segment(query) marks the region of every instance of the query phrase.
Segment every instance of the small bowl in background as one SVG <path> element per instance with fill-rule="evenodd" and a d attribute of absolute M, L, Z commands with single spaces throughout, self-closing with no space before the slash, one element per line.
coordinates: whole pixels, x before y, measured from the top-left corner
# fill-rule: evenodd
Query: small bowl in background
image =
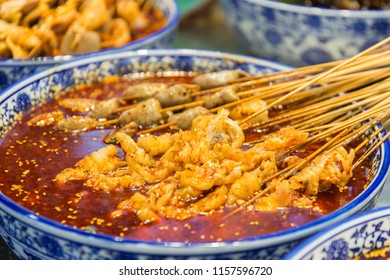
<path fill-rule="evenodd" d="M 30 59 L 14 59 L 0 58 L 0 94 L 3 89 L 15 82 L 29 75 L 59 64 L 88 56 L 94 56 L 101 53 L 108 53 L 119 52 L 142 49 L 147 49 L 168 48 L 172 46 L 180 20 L 178 6 L 176 0 L 154 0 L 153 2 L 156 8 L 162 12 L 166 18 L 167 24 L 157 31 L 140 39 L 133 41 L 122 46 L 104 49 L 99 51 L 82 54 L 46 57 L 42 57 Z"/>
<path fill-rule="evenodd" d="M 390 207 L 386 206 L 355 215 L 334 225 L 329 228 L 314 235 L 299 245 L 286 256 L 286 259 L 321 260 L 347 260 L 364 258 L 368 258 L 364 254 L 390 246 Z"/>
<path fill-rule="evenodd" d="M 228 24 L 236 35 L 238 40 L 250 51 L 257 56 L 296 67 L 316 64 L 343 59 L 353 56 L 390 35 L 390 10 L 344 10 L 309 7 L 268 0 L 220 0 L 221 6 Z"/>

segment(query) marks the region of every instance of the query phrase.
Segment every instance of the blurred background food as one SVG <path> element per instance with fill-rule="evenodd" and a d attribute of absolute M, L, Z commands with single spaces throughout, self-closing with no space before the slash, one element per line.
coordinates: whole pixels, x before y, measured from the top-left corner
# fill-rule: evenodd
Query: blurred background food
<path fill-rule="evenodd" d="M 103 52 L 116 52 L 143 49 L 168 48 L 172 46 L 180 19 L 176 0 L 70 0 L 66 1 L 58 0 L 0 0 L 0 90 L 27 76 L 53 66 L 79 58 Z"/>
<path fill-rule="evenodd" d="M 27 0 L 1 0 L 0 5 L 0 57 L 22 59 L 43 56 L 51 56 L 86 53 L 114 47 L 118 47 L 130 42 L 144 37 L 158 30 L 167 24 L 167 20 L 161 11 L 153 7 L 151 1 L 123 0 Z"/>

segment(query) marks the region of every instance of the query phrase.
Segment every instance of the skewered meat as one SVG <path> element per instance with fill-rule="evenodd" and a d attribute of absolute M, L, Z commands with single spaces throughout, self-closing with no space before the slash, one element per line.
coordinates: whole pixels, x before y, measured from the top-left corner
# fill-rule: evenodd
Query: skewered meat
<path fill-rule="evenodd" d="M 180 129 L 185 130 L 190 129 L 192 125 L 193 119 L 200 115 L 206 115 L 211 113 L 205 108 L 200 106 L 196 106 L 198 107 L 191 108 L 183 111 L 183 112 L 171 115 L 168 119 L 168 122 L 176 122 L 176 124 Z"/>
<path fill-rule="evenodd" d="M 199 88 L 194 85 L 182 84 L 177 84 L 170 86 L 166 84 L 160 83 L 147 83 L 131 86 L 125 90 L 124 94 L 124 98 L 132 98 L 136 100 L 145 100 L 151 98 L 153 98 L 159 101 L 162 107 L 169 107 L 174 106 L 180 104 L 191 102 L 192 100 L 191 94 Z"/>
<path fill-rule="evenodd" d="M 121 127 L 118 127 L 108 134 L 103 140 L 104 142 L 108 144 L 112 144 L 117 143 L 117 141 L 116 136 L 118 132 L 124 133 L 130 136 L 135 136 L 138 130 L 138 124 L 135 122 L 131 122 L 126 124 Z"/>
<path fill-rule="evenodd" d="M 142 126 L 146 126 L 151 125 L 155 123 L 160 120 L 161 120 L 162 116 L 160 112 L 161 108 L 160 102 L 156 99 L 152 98 L 147 99 L 147 100 L 137 103 L 132 107 L 121 114 L 118 120 L 119 125 L 123 126 L 128 123 L 135 121 L 138 125 Z"/>
<path fill-rule="evenodd" d="M 239 98 L 236 93 L 234 87 L 229 87 L 222 89 L 222 90 L 210 95 L 205 98 L 204 105 L 207 109 L 211 109 L 219 106 L 239 100 Z"/>
<path fill-rule="evenodd" d="M 339 146 L 339 148 L 325 152 L 318 156 L 299 172 L 289 179 L 294 189 L 303 189 L 307 195 L 316 195 L 320 192 L 326 191 L 333 185 L 337 185 L 342 190 L 352 175 L 352 164 L 354 157 L 354 150 L 347 152 L 345 148 Z"/>
<path fill-rule="evenodd" d="M 131 98 L 135 100 L 141 101 L 150 98 L 154 97 L 158 92 L 166 90 L 168 86 L 164 83 L 141 83 L 143 84 L 139 84 L 133 85 L 129 87 L 124 91 L 123 96 L 126 100 L 126 98 Z"/>
<path fill-rule="evenodd" d="M 99 101 L 95 106 L 88 114 L 88 116 L 96 120 L 103 119 L 107 118 L 114 113 L 115 113 L 115 110 L 119 108 L 121 104 L 121 100 L 118 98 L 110 98 L 110 99 Z"/>
<path fill-rule="evenodd" d="M 237 79 L 243 77 L 250 76 L 250 74 L 242 70 L 238 69 L 236 70 L 225 70 L 203 74 L 200 75 L 196 77 L 192 80 L 193 83 L 199 85 L 201 89 L 208 89 L 223 86 L 225 86 Z"/>
<path fill-rule="evenodd" d="M 64 113 L 60 111 L 53 111 L 55 112 L 43 113 L 38 115 L 28 121 L 27 124 L 29 126 L 45 126 L 57 124 L 59 120 L 64 119 L 65 117 Z"/>
<path fill-rule="evenodd" d="M 78 132 L 85 131 L 96 128 L 98 125 L 99 127 L 99 122 L 89 117 L 81 116 L 72 116 L 72 117 L 60 119 L 55 126 L 55 129 L 63 131 L 72 132 Z"/>
<path fill-rule="evenodd" d="M 88 112 L 92 110 L 99 102 L 98 100 L 89 98 L 65 98 L 59 100 L 59 105 L 64 108 L 68 109 L 74 112 Z"/>

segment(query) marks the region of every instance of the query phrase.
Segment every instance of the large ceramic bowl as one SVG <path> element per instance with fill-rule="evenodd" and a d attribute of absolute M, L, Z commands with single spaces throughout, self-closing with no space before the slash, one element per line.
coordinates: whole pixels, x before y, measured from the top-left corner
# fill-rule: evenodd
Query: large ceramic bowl
<path fill-rule="evenodd" d="M 33 59 L 0 59 L 0 93 L 4 88 L 26 76 L 59 64 L 67 62 L 87 56 L 94 56 L 101 53 L 106 53 L 128 51 L 132 50 L 145 49 L 168 48 L 172 46 L 179 22 L 179 12 L 177 4 L 175 0 L 155 0 L 154 3 L 157 8 L 161 10 L 167 19 L 167 24 L 159 30 L 147 36 L 119 47 L 105 49 L 97 52 L 92 52 L 85 54 L 72 55 L 49 57 L 44 57 Z"/>
<path fill-rule="evenodd" d="M 0 192 L 0 232 L 9 247 L 22 259 L 161 259 L 167 258 L 186 259 L 280 259 L 301 241 L 311 235 L 357 212 L 368 209 L 374 206 L 383 187 L 390 165 L 389 145 L 386 141 L 372 158 L 372 167 L 369 173 L 371 179 L 368 187 L 352 201 L 341 208 L 312 222 L 281 232 L 226 242 L 198 243 L 164 242 L 149 242 L 92 233 L 68 227 L 60 223 L 35 214 L 12 201 Z M 257 75 L 286 69 L 285 66 L 250 57 L 209 51 L 191 50 L 142 50 L 132 52 L 108 54 L 82 59 L 45 70 L 28 77 L 6 89 L 0 97 L 0 121 L 1 127 L 0 136 L 4 137 L 4 131 L 14 123 L 20 114 L 43 102 L 54 98 L 55 94 L 63 89 L 100 80 L 107 76 L 149 71 L 156 72 L 164 70 L 177 70 L 202 72 L 217 71 L 223 69 L 241 69 Z"/>
<path fill-rule="evenodd" d="M 357 214 L 322 231 L 314 235 L 291 251 L 286 257 L 286 259 L 323 260 L 340 260 L 363 259 L 368 259 L 371 252 L 390 246 L 390 207 L 386 206 L 358 214 Z"/>
<path fill-rule="evenodd" d="M 260 57 L 294 66 L 308 65 L 343 59 L 354 55 L 373 44 L 390 35 L 390 10 L 378 10 L 360 11 L 328 9 L 312 7 L 308 7 L 268 0 L 220 0 L 228 24 L 236 35 L 238 40 L 254 54 Z"/>

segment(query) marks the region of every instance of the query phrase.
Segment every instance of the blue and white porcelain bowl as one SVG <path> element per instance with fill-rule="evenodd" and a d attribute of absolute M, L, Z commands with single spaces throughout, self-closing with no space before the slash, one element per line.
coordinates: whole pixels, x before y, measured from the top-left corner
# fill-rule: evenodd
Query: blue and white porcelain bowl
<path fill-rule="evenodd" d="M 380 147 L 372 158 L 372 167 L 369 173 L 369 184 L 365 190 L 351 202 L 330 214 L 302 226 L 281 232 L 235 241 L 206 243 L 148 242 L 92 233 L 68 227 L 60 223 L 35 214 L 12 201 L 0 192 L 0 234 L 12 250 L 22 259 L 280 259 L 305 238 L 353 214 L 373 207 L 384 185 L 390 166 L 389 144 L 386 142 Z M 20 114 L 55 97 L 63 89 L 100 80 L 107 76 L 150 71 L 175 70 L 205 72 L 227 69 L 242 69 L 254 75 L 288 69 L 286 66 L 251 57 L 210 51 L 192 50 L 141 50 L 137 51 L 100 55 L 70 62 L 40 72 L 26 78 L 6 89 L 0 97 L 0 122 L 1 126 L 0 143 L 7 129 L 15 123 Z"/>
<path fill-rule="evenodd" d="M 224 12 L 226 21 L 243 45 L 254 54 L 260 57 L 294 66 L 300 66 L 316 64 L 347 58 L 352 56 L 390 35 L 390 10 L 378 10 L 360 11 L 328 9 L 312 7 L 308 7 L 269 0 L 220 0 L 221 5 Z"/>
<path fill-rule="evenodd" d="M 159 30 L 147 36 L 119 47 L 105 49 L 97 52 L 92 52 L 85 54 L 72 55 L 49 57 L 43 57 L 32 59 L 0 59 L 0 94 L 3 89 L 22 78 L 32 74 L 51 67 L 57 65 L 87 56 L 94 56 L 101 53 L 106 53 L 119 52 L 143 49 L 148 49 L 169 48 L 172 46 L 176 33 L 180 18 L 177 2 L 174 0 L 155 0 L 154 3 L 157 8 L 161 10 L 167 19 L 167 24 Z"/>
<path fill-rule="evenodd" d="M 285 257 L 286 259 L 317 260 L 349 260 L 354 259 L 364 254 L 390 246 L 390 207 L 386 206 L 355 215 L 341 222 L 339 222 L 325 230 L 321 231 L 305 241 L 294 249 Z"/>

